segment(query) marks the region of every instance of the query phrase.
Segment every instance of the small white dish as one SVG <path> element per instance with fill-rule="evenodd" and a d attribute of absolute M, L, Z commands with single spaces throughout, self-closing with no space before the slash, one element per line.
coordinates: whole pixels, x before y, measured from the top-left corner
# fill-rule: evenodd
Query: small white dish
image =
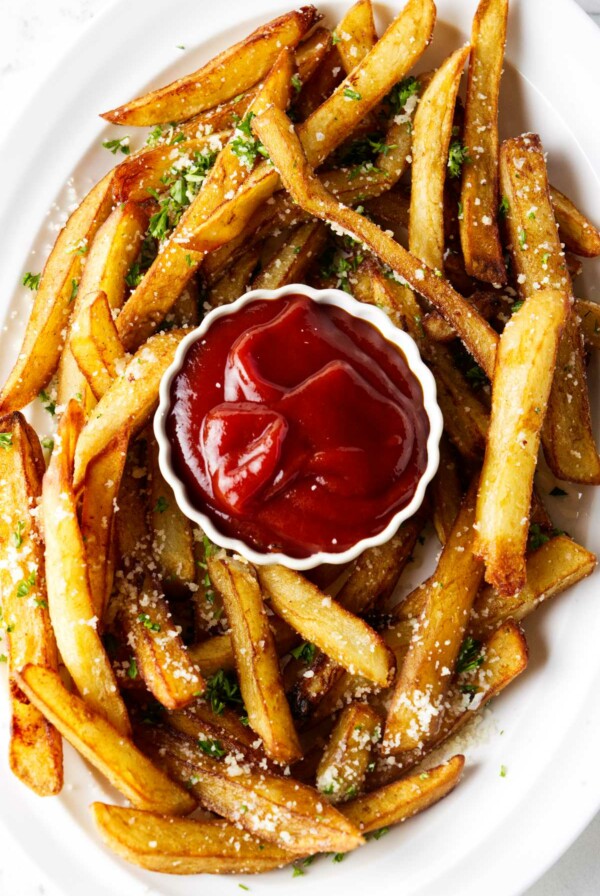
<path fill-rule="evenodd" d="M 255 290 L 247 292 L 231 304 L 216 308 L 207 314 L 202 323 L 185 337 L 179 345 L 173 361 L 161 380 L 159 405 L 154 420 L 154 429 L 159 448 L 159 463 L 162 474 L 173 490 L 178 506 L 187 517 L 197 523 L 211 541 L 220 547 L 233 551 L 253 563 L 259 565 L 279 563 L 296 570 L 307 570 L 322 564 L 344 564 L 356 558 L 366 549 L 385 543 L 396 533 L 402 523 L 413 515 L 421 506 L 427 486 L 435 474 L 439 464 L 439 443 L 443 428 L 443 418 L 436 399 L 436 387 L 434 377 L 423 362 L 416 344 L 408 334 L 394 326 L 385 312 L 373 306 L 359 302 L 347 293 L 336 289 L 317 290 L 302 284 L 291 284 L 275 290 Z M 429 422 L 429 433 L 427 441 L 427 464 L 410 503 L 395 514 L 386 527 L 376 535 L 362 539 L 345 551 L 334 553 L 321 551 L 302 558 L 288 556 L 278 552 L 258 552 L 239 539 L 227 536 L 220 531 L 209 516 L 198 509 L 188 499 L 185 486 L 175 471 L 172 462 L 172 446 L 166 431 L 166 422 L 171 404 L 171 385 L 192 345 L 204 337 L 214 322 L 239 311 L 253 301 L 277 299 L 289 295 L 303 295 L 318 303 L 331 305 L 342 309 L 352 316 L 371 324 L 402 353 L 411 371 L 421 385 L 425 412 Z"/>

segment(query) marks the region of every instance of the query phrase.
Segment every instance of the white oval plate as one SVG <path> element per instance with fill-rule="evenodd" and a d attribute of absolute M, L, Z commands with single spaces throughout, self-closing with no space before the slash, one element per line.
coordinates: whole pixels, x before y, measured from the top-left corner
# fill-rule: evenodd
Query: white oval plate
<path fill-rule="evenodd" d="M 600 687 L 600 606 L 593 578 L 537 612 L 526 625 L 531 654 L 529 669 L 496 703 L 478 744 L 467 747 L 468 767 L 459 789 L 439 805 L 334 865 L 327 857 L 315 862 L 304 878 L 292 880 L 289 869 L 259 877 L 187 879 L 153 875 L 125 865 L 103 849 L 93 831 L 87 806 L 92 799 L 119 799 L 68 748 L 65 791 L 58 799 L 42 801 L 31 794 L 3 768 L 0 818 L 42 869 L 66 895 L 82 891 L 88 896 L 137 896 L 142 893 L 187 896 L 201 889 L 215 896 L 239 893 L 238 882 L 247 885 L 253 894 L 292 894 L 310 888 L 311 896 L 329 896 L 333 887 L 349 896 L 364 896 L 365 892 L 411 896 L 512 896 L 522 892 L 562 854 L 600 807 L 600 711 L 597 698 Z M 191 70 L 265 20 L 289 8 L 283 0 L 204 2 L 191 0 L 130 0 L 116 4 L 97 18 L 49 76 L 0 150 L 4 198 L 0 222 L 1 246 L 0 293 L 5 322 L 0 360 L 0 379 L 5 377 L 18 349 L 28 303 L 25 290 L 16 286 L 25 270 L 39 271 L 63 214 L 90 186 L 115 161 L 99 144 L 118 129 L 104 126 L 96 113 Z M 600 188 L 593 169 L 600 170 L 600 119 L 597 114 L 597 88 L 600 83 L 600 34 L 571 0 L 512 0 L 506 73 L 503 84 L 502 121 L 505 136 L 529 129 L 542 133 L 553 181 L 591 214 L 600 217 Z M 555 521 L 593 549 L 600 550 L 600 498 L 567 486 L 572 499 L 548 499 Z M 477 0 L 440 0 L 435 40 L 421 66 L 426 69 L 467 38 Z M 577 283 L 579 296 L 599 297 L 588 262 L 585 276 Z M 320 4 L 332 25 L 349 3 L 334 1 Z M 411 565 L 407 588 L 426 575 L 423 562 Z M 395 7 L 377 4 L 382 23 L 388 20 Z M 7 707 L 1 700 L 2 728 L 6 740 Z M 48 431 L 48 416 L 38 413 L 36 423 Z M 597 357 L 590 376 L 597 380 Z"/>

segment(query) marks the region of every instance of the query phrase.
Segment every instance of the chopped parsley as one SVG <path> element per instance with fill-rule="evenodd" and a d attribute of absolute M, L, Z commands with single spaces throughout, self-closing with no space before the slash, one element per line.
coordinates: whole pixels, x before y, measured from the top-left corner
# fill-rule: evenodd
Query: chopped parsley
<path fill-rule="evenodd" d="M 536 550 L 550 540 L 550 536 L 544 532 L 539 524 L 535 523 L 530 525 L 528 541 L 528 546 L 530 550 Z"/>
<path fill-rule="evenodd" d="M 463 220 L 464 215 L 463 204 L 461 201 L 458 201 L 457 208 L 458 206 L 458 220 Z"/>
<path fill-rule="evenodd" d="M 474 384 L 481 385 L 485 384 L 487 381 L 487 377 L 485 373 L 482 368 L 478 365 L 472 365 L 466 372 L 466 378 Z"/>
<path fill-rule="evenodd" d="M 468 164 L 471 160 L 467 147 L 458 140 L 453 140 L 450 145 L 448 159 L 448 166 L 450 177 L 455 178 L 459 177 L 462 169 L 463 164 Z"/>
<path fill-rule="evenodd" d="M 127 669 L 127 676 L 131 679 L 136 679 L 138 675 L 138 670 L 137 663 L 135 657 L 131 657 L 128 664 Z"/>
<path fill-rule="evenodd" d="M 41 444 L 43 448 L 51 452 L 54 447 L 54 442 L 53 438 L 49 437 L 45 437 L 41 440 Z"/>
<path fill-rule="evenodd" d="M 43 406 L 48 413 L 54 416 L 56 412 L 56 403 L 48 394 L 45 390 L 40 390 L 39 397 Z"/>
<path fill-rule="evenodd" d="M 38 290 L 40 282 L 41 275 L 40 273 L 34 274 L 30 272 L 26 272 L 22 279 L 22 284 L 28 288 L 33 291 Z"/>
<path fill-rule="evenodd" d="M 527 238 L 525 229 L 520 229 L 519 233 L 518 234 L 518 239 L 519 245 L 521 249 L 525 248 Z"/>
<path fill-rule="evenodd" d="M 31 588 L 36 584 L 36 572 L 34 571 L 25 579 L 18 583 L 16 593 L 18 597 L 22 597 L 27 596 L 30 592 Z"/>
<path fill-rule="evenodd" d="M 160 624 L 152 621 L 150 616 L 146 613 L 140 613 L 137 618 L 138 621 L 142 623 L 144 627 L 150 631 L 156 632 L 160 632 L 161 628 Z"/>
<path fill-rule="evenodd" d="M 302 876 L 306 873 L 305 872 L 299 865 L 294 865 L 293 867 L 292 878 L 296 878 L 297 877 Z"/>
<path fill-rule="evenodd" d="M 131 289 L 135 289 L 141 281 L 144 275 L 155 259 L 157 252 L 157 245 L 155 240 L 150 233 L 147 233 L 142 242 L 139 255 L 129 269 L 125 277 L 125 282 Z"/>
<path fill-rule="evenodd" d="M 0 432 L 0 448 L 7 450 L 12 447 L 13 443 L 13 437 L 12 433 L 6 432 Z"/>
<path fill-rule="evenodd" d="M 207 680 L 204 695 L 205 699 L 209 701 L 212 709 L 217 715 L 221 715 L 227 707 L 241 706 L 243 703 L 238 683 L 232 673 L 223 670 L 219 670 Z"/>
<path fill-rule="evenodd" d="M 523 306 L 524 302 L 523 300 L 518 300 L 513 303 L 511 307 L 511 312 L 514 313 L 520 309 Z"/>
<path fill-rule="evenodd" d="M 351 100 L 358 101 L 362 100 L 362 95 L 358 92 L 349 87 L 345 87 L 343 93 L 344 97 Z"/>
<path fill-rule="evenodd" d="M 25 523 L 23 520 L 19 520 L 13 533 L 13 539 L 14 545 L 18 548 L 22 547 L 23 541 L 23 535 L 25 528 Z"/>
<path fill-rule="evenodd" d="M 71 279 L 71 292 L 69 302 L 73 302 L 77 296 L 79 287 L 79 282 L 75 279 Z"/>
<path fill-rule="evenodd" d="M 226 751 L 219 740 L 213 739 L 199 739 L 197 743 L 199 749 L 205 754 L 214 758 L 221 758 L 226 755 Z"/>
<path fill-rule="evenodd" d="M 385 102 L 390 105 L 393 114 L 395 115 L 403 112 L 410 97 L 419 93 L 420 87 L 419 81 L 414 76 L 409 76 L 395 85 L 385 98 Z"/>
<path fill-rule="evenodd" d="M 166 193 L 160 194 L 149 188 L 149 193 L 159 202 L 159 209 L 151 216 L 148 229 L 149 235 L 157 240 L 163 240 L 178 223 L 183 213 L 196 196 L 209 171 L 213 166 L 218 152 L 196 152 L 188 166 L 173 166 L 162 179 L 166 189 Z"/>
<path fill-rule="evenodd" d="M 505 219 L 509 211 L 509 205 L 508 198 L 503 195 L 498 207 L 498 219 L 501 220 Z"/>
<path fill-rule="evenodd" d="M 462 674 L 469 671 L 478 669 L 484 663 L 484 658 L 481 649 L 481 643 L 470 636 L 468 636 L 463 640 L 456 663 L 456 674 Z"/>
<path fill-rule="evenodd" d="M 0 654 L 0 663 L 6 663 L 7 661 L 7 656 L 4 654 Z"/>
<path fill-rule="evenodd" d="M 341 41 L 341 37 L 336 34 L 335 30 L 332 34 L 332 46 L 334 46 L 340 43 Z"/>
<path fill-rule="evenodd" d="M 500 777 L 504 778 L 505 777 L 507 776 L 507 768 L 505 765 L 501 765 L 500 770 Z"/>
<path fill-rule="evenodd" d="M 389 827 L 383 827 L 374 831 L 371 835 L 372 839 L 379 840 L 389 832 Z"/>
<path fill-rule="evenodd" d="M 302 81 L 298 73 L 294 73 L 291 78 L 291 85 L 296 93 L 297 95 L 301 91 L 302 85 Z"/>
<path fill-rule="evenodd" d="M 130 136 L 123 136 L 125 137 L 104 141 L 102 142 L 102 146 L 110 151 L 114 155 L 120 152 L 125 155 L 130 155 L 130 148 L 129 144 Z"/>
<path fill-rule="evenodd" d="M 345 854 L 343 853 L 337 853 L 333 855 L 333 862 L 336 863 L 340 863 L 345 858 Z"/>
<path fill-rule="evenodd" d="M 154 507 L 154 511 L 162 514 L 169 508 L 169 504 L 164 496 L 159 496 Z"/>
<path fill-rule="evenodd" d="M 291 655 L 295 658 L 302 661 L 308 665 L 312 663 L 314 659 L 316 650 L 315 645 L 309 642 L 304 642 L 290 651 Z"/>
<path fill-rule="evenodd" d="M 255 137 L 250 126 L 256 113 L 250 112 L 242 119 L 238 118 L 235 122 L 236 127 L 234 136 L 230 143 L 231 150 L 242 162 L 248 169 L 252 168 L 258 156 L 260 155 L 265 158 L 269 158 L 267 151 L 259 139 Z"/>

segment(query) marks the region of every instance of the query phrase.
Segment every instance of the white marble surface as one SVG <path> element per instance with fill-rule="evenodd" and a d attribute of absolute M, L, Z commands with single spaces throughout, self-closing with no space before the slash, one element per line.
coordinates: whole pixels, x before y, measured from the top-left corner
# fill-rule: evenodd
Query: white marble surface
<path fill-rule="evenodd" d="M 66 46 L 74 41 L 83 27 L 108 5 L 108 0 L 11 0 L 4 0 L 0 8 L 0 105 L 5 129 L 18 113 Z M 598 816 L 569 850 L 543 878 L 526 892 L 525 896 L 596 896 L 600 891 L 600 816 Z M 20 845 L 13 843 L 0 828 L 0 896 L 77 896 L 73 893 L 60 893 L 43 879 Z M 600 0 L 577 0 L 595 21 L 600 26 Z M 503 896 L 494 891 L 492 881 L 485 890 L 491 896 Z M 85 895 L 85 882 L 81 881 L 81 893 Z M 460 894 L 440 894 L 440 896 L 460 896 Z M 553 1 L 548 0 L 549 12 Z"/>

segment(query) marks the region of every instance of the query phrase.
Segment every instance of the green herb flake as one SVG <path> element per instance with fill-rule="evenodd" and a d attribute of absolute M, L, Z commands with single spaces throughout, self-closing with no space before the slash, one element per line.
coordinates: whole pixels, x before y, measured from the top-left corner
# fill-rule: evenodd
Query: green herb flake
<path fill-rule="evenodd" d="M 378 840 L 382 838 L 384 836 L 389 832 L 389 827 L 383 827 L 373 832 L 372 835 L 373 839 Z"/>
<path fill-rule="evenodd" d="M 48 394 L 45 390 L 40 390 L 39 397 L 45 410 L 51 415 L 54 416 L 56 412 L 56 403 Z"/>
<path fill-rule="evenodd" d="M 36 572 L 34 571 L 29 575 L 27 579 L 20 581 L 17 586 L 16 593 L 18 597 L 22 597 L 27 596 L 30 592 L 31 588 L 36 584 Z"/>
<path fill-rule="evenodd" d="M 41 444 L 43 448 L 51 452 L 54 447 L 54 439 L 50 437 L 45 437 L 41 440 Z"/>
<path fill-rule="evenodd" d="M 291 85 L 296 93 L 297 95 L 301 91 L 302 85 L 302 81 L 298 73 L 294 73 L 291 78 Z"/>
<path fill-rule="evenodd" d="M 498 219 L 501 220 L 505 219 L 509 211 L 509 202 L 506 196 L 503 195 L 498 207 Z"/>
<path fill-rule="evenodd" d="M 22 547 L 23 541 L 23 535 L 25 528 L 25 521 L 19 520 L 13 533 L 13 539 L 14 545 L 18 548 Z"/>
<path fill-rule="evenodd" d="M 294 865 L 293 867 L 292 878 L 296 878 L 297 877 L 302 876 L 306 873 L 305 872 L 299 865 Z"/>
<path fill-rule="evenodd" d="M 521 249 L 524 249 L 526 245 L 526 240 L 527 238 L 525 229 L 521 228 L 523 229 L 520 229 L 518 235 L 518 239 L 519 245 Z"/>
<path fill-rule="evenodd" d="M 234 135 L 229 145 L 232 151 L 242 162 L 247 168 L 251 169 L 259 155 L 268 159 L 268 152 L 258 138 L 253 135 L 251 124 L 256 113 L 250 112 L 242 119 L 238 118 L 235 123 L 236 127 Z"/>
<path fill-rule="evenodd" d="M 34 274 L 30 272 L 26 272 L 23 276 L 22 280 L 22 284 L 31 290 L 35 291 L 39 289 L 41 275 L 40 273 Z"/>
<path fill-rule="evenodd" d="M 336 34 L 338 33 L 334 32 L 333 31 L 332 38 L 332 46 L 335 46 L 341 42 L 341 37 Z"/>
<path fill-rule="evenodd" d="M 71 293 L 69 299 L 69 303 L 73 302 L 77 296 L 79 287 L 79 282 L 75 279 L 71 279 Z"/>
<path fill-rule="evenodd" d="M 337 853 L 333 855 L 333 861 L 334 863 L 338 863 L 342 862 L 345 857 L 345 853 Z"/>
<path fill-rule="evenodd" d="M 102 146 L 110 151 L 114 155 L 120 152 L 125 155 L 129 155 L 131 150 L 129 144 L 130 136 L 123 136 L 125 137 L 103 141 Z"/>
<path fill-rule="evenodd" d="M 159 496 L 154 507 L 154 511 L 162 514 L 169 508 L 169 504 L 164 496 Z"/>
<path fill-rule="evenodd" d="M 131 657 L 128 664 L 126 672 L 128 677 L 132 680 L 138 678 L 138 670 L 137 663 L 135 657 Z"/>
<path fill-rule="evenodd" d="M 12 433 L 6 432 L 0 432 L 0 448 L 5 450 L 9 450 L 13 445 L 13 437 Z"/>
<path fill-rule="evenodd" d="M 550 540 L 550 536 L 544 532 L 539 524 L 535 523 L 530 525 L 528 540 L 528 548 L 533 551 L 545 544 Z"/>
<path fill-rule="evenodd" d="M 138 621 L 142 623 L 145 628 L 150 631 L 156 632 L 160 632 L 161 628 L 160 624 L 152 621 L 150 616 L 146 613 L 140 613 L 137 618 Z"/>
<path fill-rule="evenodd" d="M 469 164 L 471 161 L 467 147 L 459 141 L 456 140 L 451 142 L 449 150 L 448 160 L 448 164 L 449 173 L 451 178 L 457 178 L 460 176 L 463 164 Z"/>
<path fill-rule="evenodd" d="M 505 765 L 501 765 L 500 770 L 500 777 L 505 778 L 507 775 L 507 768 Z"/>
<path fill-rule="evenodd" d="M 213 739 L 199 739 L 197 743 L 199 749 L 205 754 L 214 758 L 221 758 L 226 755 L 226 751 L 219 740 Z"/>
<path fill-rule="evenodd" d="M 309 642 L 304 642 L 290 651 L 291 655 L 296 659 L 303 661 L 305 664 L 310 665 L 314 660 L 316 649 L 315 645 Z"/>
<path fill-rule="evenodd" d="M 344 97 L 351 100 L 358 101 L 362 100 L 362 95 L 358 92 L 349 87 L 345 87 L 343 93 Z"/>
<path fill-rule="evenodd" d="M 470 636 L 468 636 L 463 640 L 456 663 L 456 673 L 461 674 L 478 668 L 483 664 L 484 658 L 481 649 L 481 643 Z"/>
<path fill-rule="evenodd" d="M 4 654 L 0 654 L 0 663 L 6 663 L 8 659 L 6 655 Z"/>
<path fill-rule="evenodd" d="M 219 670 L 206 681 L 206 686 L 204 694 L 205 699 L 209 702 L 214 713 L 221 716 L 226 707 L 231 707 L 242 706 L 243 702 L 238 684 L 233 674 L 223 670 Z"/>
<path fill-rule="evenodd" d="M 523 300 L 519 300 L 515 302 L 514 302 L 511 307 L 511 312 L 514 313 L 520 309 L 523 306 L 524 302 Z"/>

